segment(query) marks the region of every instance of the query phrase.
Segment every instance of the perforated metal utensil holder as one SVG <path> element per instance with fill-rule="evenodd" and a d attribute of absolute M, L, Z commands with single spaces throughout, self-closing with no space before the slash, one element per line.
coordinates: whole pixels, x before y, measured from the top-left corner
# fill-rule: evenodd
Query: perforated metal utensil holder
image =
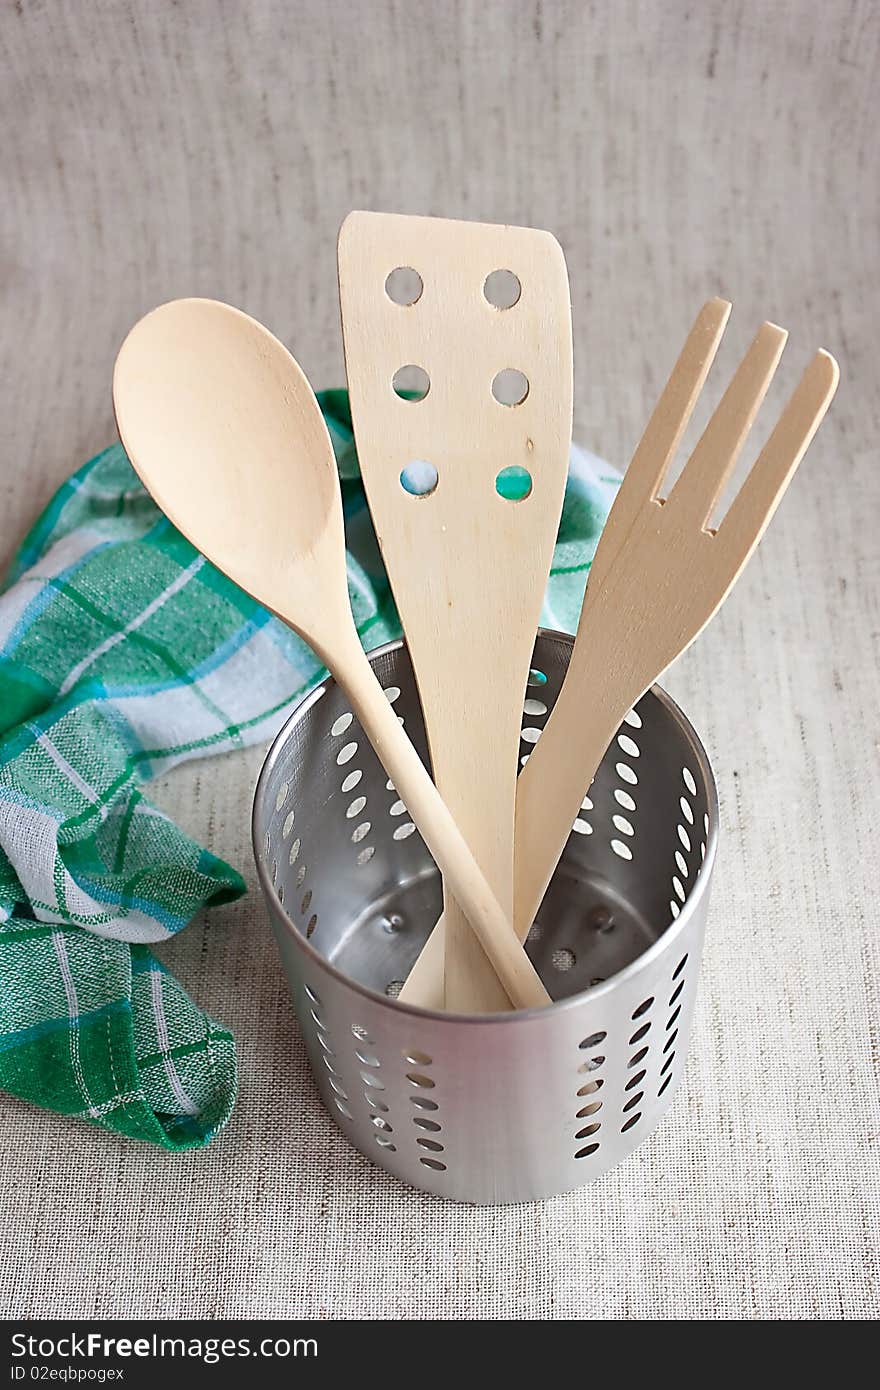
<path fill-rule="evenodd" d="M 329 678 L 300 703 L 269 751 L 256 791 L 253 825 L 257 865 L 318 1089 L 329 1112 L 358 1150 L 405 1181 L 443 1197 L 485 1204 L 532 1200 L 576 1188 L 622 1160 L 654 1129 L 672 1101 L 683 1070 L 694 1002 L 717 833 L 717 794 L 706 754 L 682 712 L 659 687 L 646 694 L 624 724 L 595 777 L 526 946 L 555 1002 L 547 1009 L 480 1017 L 432 1013 L 397 1004 L 394 998 L 441 910 L 441 882 L 435 866 L 338 687 Z M 525 708 L 521 756 L 526 757 L 556 697 L 570 657 L 571 637 L 543 631 L 537 641 Z M 396 642 L 371 653 L 374 670 L 425 761 L 427 753 L 419 702 L 406 647 Z"/>

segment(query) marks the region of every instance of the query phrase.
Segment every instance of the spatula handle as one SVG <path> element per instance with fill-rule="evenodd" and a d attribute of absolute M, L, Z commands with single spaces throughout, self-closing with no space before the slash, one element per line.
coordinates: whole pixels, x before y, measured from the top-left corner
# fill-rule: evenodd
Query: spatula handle
<path fill-rule="evenodd" d="M 551 1000 L 513 931 L 512 926 L 488 884 L 411 741 L 405 733 L 359 645 L 344 660 L 334 664 L 336 678 L 350 699 L 351 705 L 442 874 L 454 891 L 513 1005 L 519 1008 L 542 1007 Z M 442 982 L 442 950 L 440 978 Z"/>

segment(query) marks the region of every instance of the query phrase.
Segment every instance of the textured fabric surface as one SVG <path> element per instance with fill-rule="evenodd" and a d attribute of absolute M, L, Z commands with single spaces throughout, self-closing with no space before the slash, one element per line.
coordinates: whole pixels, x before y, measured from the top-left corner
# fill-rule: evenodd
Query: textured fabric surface
<path fill-rule="evenodd" d="M 146 946 L 180 931 L 200 907 L 235 900 L 245 889 L 240 874 L 197 845 L 143 797 L 139 785 L 181 761 L 262 742 L 277 729 L 294 701 L 324 673 L 304 644 L 203 560 L 158 512 L 117 443 L 67 479 L 30 531 L 16 556 L 0 606 L 0 1087 L 24 1099 L 172 1149 L 198 1147 L 227 1121 L 236 1095 L 236 1052 L 230 1032 L 201 1011 Z M 353 552 L 348 563 L 362 636 L 391 636 L 395 617 L 382 574 L 370 583 Z M 329 392 L 328 421 L 356 518 L 363 510 L 345 398 Z"/>
<path fill-rule="evenodd" d="M 206 1143 L 228 1119 L 235 1097 L 235 1050 L 230 1034 L 198 1009 L 145 945 L 174 936 L 200 908 L 234 900 L 245 890 L 240 874 L 194 843 L 142 796 L 138 785 L 182 762 L 263 742 L 276 732 L 296 701 L 326 673 L 307 645 L 204 560 L 157 509 L 118 444 L 102 452 L 67 480 L 28 534 L 13 564 L 10 586 L 0 597 L 0 1087 L 28 1100 L 176 1150 Z M 400 626 L 360 483 L 346 392 L 335 390 L 320 396 L 342 480 L 349 592 L 359 635 L 367 650 L 400 635 Z M 542 616 L 546 626 L 574 628 L 598 535 L 620 476 L 576 446 L 572 452 L 558 539 Z"/>
<path fill-rule="evenodd" d="M 200 843 L 245 870 L 251 892 L 156 948 L 198 1002 L 231 1027 L 240 1047 L 241 1091 L 233 1121 L 206 1151 L 173 1156 L 1 1098 L 0 1306 L 20 1313 L 631 1318 L 875 1317 L 878 1307 L 878 1025 L 877 836 L 878 428 L 876 256 L 880 185 L 874 114 L 880 14 L 870 0 L 648 1 L 446 0 L 427 6 L 375 0 L 352 9 L 347 0 L 267 0 L 219 9 L 212 0 L 132 6 L 25 1 L 2 9 L 2 255 L 0 515 L 6 557 L 71 468 L 111 440 L 110 373 L 117 346 L 138 314 L 176 294 L 217 294 L 255 313 L 288 342 L 317 386 L 342 381 L 334 241 L 341 218 L 355 205 L 549 226 L 568 254 L 574 311 L 577 439 L 623 468 L 700 301 L 726 293 L 736 308 L 705 396 L 708 410 L 762 318 L 787 325 L 792 339 L 756 430 L 760 436 L 816 345 L 839 356 L 843 380 L 831 412 L 760 550 L 720 615 L 665 682 L 704 736 L 720 786 L 722 833 L 692 1045 L 683 1087 L 665 1124 L 623 1165 L 586 1190 L 539 1206 L 485 1211 L 448 1206 L 403 1189 L 352 1151 L 318 1105 L 248 857 L 247 814 L 261 749 L 192 764 L 151 785 L 151 796 Z"/>

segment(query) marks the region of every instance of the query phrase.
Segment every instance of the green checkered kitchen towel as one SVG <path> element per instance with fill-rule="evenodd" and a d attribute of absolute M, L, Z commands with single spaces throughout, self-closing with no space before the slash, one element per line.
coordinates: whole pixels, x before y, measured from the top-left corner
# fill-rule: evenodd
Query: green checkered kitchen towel
<path fill-rule="evenodd" d="M 297 699 L 325 674 L 310 649 L 201 557 L 164 518 L 140 485 L 121 447 L 116 444 L 85 465 L 64 484 L 25 539 L 0 599 L 0 1088 L 40 1105 L 176 1150 L 203 1145 L 226 1122 L 237 1090 L 235 1046 L 229 1031 L 200 1010 L 148 947 L 177 933 L 199 908 L 231 901 L 245 890 L 240 874 L 194 842 L 141 795 L 140 783 L 185 759 L 223 752 L 272 737 Z M 366 649 L 399 636 L 399 626 L 360 485 L 346 393 L 333 390 L 320 397 L 336 452 L 344 494 L 350 595 L 359 632 Z M 619 479 L 597 459 L 574 447 L 561 530 L 542 620 L 550 627 L 575 630 L 591 555 Z"/>

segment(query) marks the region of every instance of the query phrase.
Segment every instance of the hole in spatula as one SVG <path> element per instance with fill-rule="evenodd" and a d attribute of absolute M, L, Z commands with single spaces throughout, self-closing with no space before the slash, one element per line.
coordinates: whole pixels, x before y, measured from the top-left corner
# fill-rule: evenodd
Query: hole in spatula
<path fill-rule="evenodd" d="M 430 388 L 430 377 L 425 369 L 415 364 L 408 364 L 399 368 L 394 374 L 392 381 L 393 388 L 397 396 L 408 401 L 420 401 L 426 397 Z"/>
<path fill-rule="evenodd" d="M 519 406 L 526 398 L 529 391 L 529 383 L 527 377 L 517 369 L 505 368 L 496 374 L 492 383 L 492 395 L 499 404 L 510 407 Z"/>
<path fill-rule="evenodd" d="M 394 303 L 404 307 L 414 305 L 419 299 L 423 291 L 423 283 L 422 278 L 417 271 L 410 267 L 400 266 L 390 272 L 385 281 L 385 291 L 387 295 Z"/>
<path fill-rule="evenodd" d="M 423 497 L 432 494 L 437 487 L 438 479 L 437 469 L 431 464 L 425 461 L 419 460 L 409 464 L 401 471 L 400 478 L 401 485 L 406 492 L 415 497 Z"/>
<path fill-rule="evenodd" d="M 517 276 L 511 271 L 507 269 L 499 269 L 490 273 L 484 282 L 483 293 L 488 303 L 497 309 L 504 310 L 513 307 L 518 301 L 521 295 L 521 284 Z"/>
<path fill-rule="evenodd" d="M 497 475 L 495 481 L 496 493 L 505 500 L 517 502 L 523 500 L 529 496 L 532 490 L 532 478 L 528 470 L 520 466 L 508 466 L 500 471 Z"/>

